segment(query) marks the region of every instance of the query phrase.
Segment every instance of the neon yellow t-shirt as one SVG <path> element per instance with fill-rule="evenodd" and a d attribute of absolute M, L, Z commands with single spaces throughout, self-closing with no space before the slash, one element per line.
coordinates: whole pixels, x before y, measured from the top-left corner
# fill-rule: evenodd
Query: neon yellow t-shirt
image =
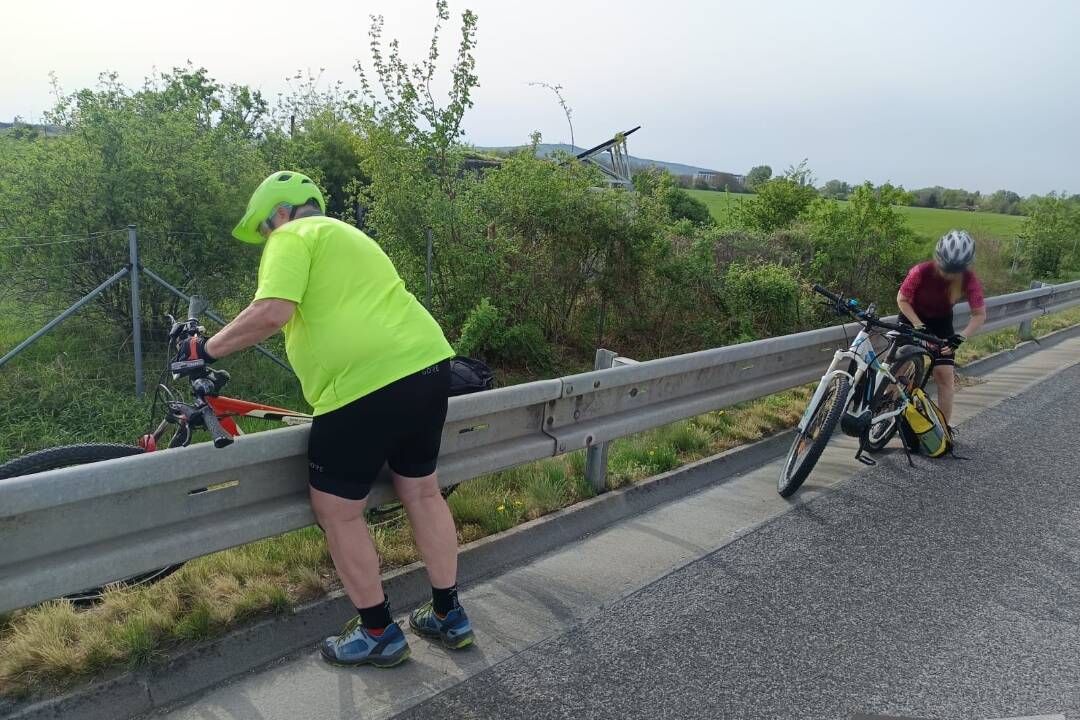
<path fill-rule="evenodd" d="M 315 415 L 330 412 L 391 383 L 448 358 L 454 354 L 437 322 L 406 288 L 389 258 L 371 238 L 348 224 L 322 215 L 294 220 L 271 233 L 261 258 L 255 299 L 282 299 L 297 303 L 296 311 L 284 328 L 287 353 Z"/>

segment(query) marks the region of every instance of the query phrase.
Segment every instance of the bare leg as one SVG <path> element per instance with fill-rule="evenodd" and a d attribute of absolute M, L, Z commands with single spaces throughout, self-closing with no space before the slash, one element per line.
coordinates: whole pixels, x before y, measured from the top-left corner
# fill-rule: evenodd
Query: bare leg
<path fill-rule="evenodd" d="M 946 422 L 951 424 L 951 420 L 955 390 L 955 378 L 954 367 L 950 365 L 936 366 L 933 370 L 933 375 L 937 390 L 937 396 L 938 404 L 946 418 Z"/>
<path fill-rule="evenodd" d="M 416 543 L 424 560 L 432 587 L 445 588 L 456 584 L 457 568 L 457 536 L 453 519 L 446 501 L 441 495 L 436 474 L 418 478 L 409 478 L 393 473 L 394 488 L 408 515 Z"/>
<path fill-rule="evenodd" d="M 358 608 L 368 608 L 382 603 L 385 597 L 382 586 L 379 560 L 370 536 L 364 514 L 366 500 L 351 500 L 338 497 L 309 487 L 312 508 L 325 533 L 335 568 L 352 603 Z"/>

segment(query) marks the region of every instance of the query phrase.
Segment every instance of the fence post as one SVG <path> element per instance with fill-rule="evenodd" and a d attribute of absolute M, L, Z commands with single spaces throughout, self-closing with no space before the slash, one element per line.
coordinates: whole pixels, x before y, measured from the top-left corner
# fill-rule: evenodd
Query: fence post
<path fill-rule="evenodd" d="M 604 442 L 597 445 L 591 445 L 587 448 L 585 475 L 596 493 L 603 493 L 606 488 L 606 477 L 608 458 L 609 442 Z M 595 357 L 594 370 L 609 369 L 613 366 L 617 353 L 604 349 L 597 349 Z"/>
<path fill-rule="evenodd" d="M 136 229 L 134 224 L 128 224 L 130 273 L 129 278 L 131 290 L 131 309 L 133 333 L 133 344 L 135 375 L 135 392 L 137 397 L 141 397 L 144 391 L 143 362 L 141 335 L 140 288 L 139 258 Z"/>
<path fill-rule="evenodd" d="M 1033 334 L 1032 321 L 1031 319 L 1023 321 L 1019 326 L 1018 334 L 1020 341 L 1032 341 L 1036 339 Z M 1048 286 L 1047 284 L 1040 281 L 1032 281 L 1029 289 L 1036 289 Z"/>

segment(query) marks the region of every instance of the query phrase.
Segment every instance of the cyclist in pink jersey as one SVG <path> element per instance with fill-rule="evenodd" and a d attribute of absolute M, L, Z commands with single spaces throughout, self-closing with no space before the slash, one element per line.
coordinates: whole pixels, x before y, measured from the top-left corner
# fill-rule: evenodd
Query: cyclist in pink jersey
<path fill-rule="evenodd" d="M 981 328 L 987 318 L 982 287 L 974 272 L 970 268 L 974 259 L 974 241 L 965 230 L 952 230 L 944 235 L 937 243 L 934 260 L 918 264 L 910 270 L 898 293 L 897 303 L 901 313 L 900 321 L 921 331 L 931 333 L 946 340 L 947 344 L 935 352 L 933 374 L 938 391 L 938 403 L 947 420 L 951 422 L 953 399 L 955 390 L 954 355 L 956 349 L 971 335 Z M 953 306 L 965 297 L 971 308 L 971 319 L 961 333 L 956 332 L 953 323 Z"/>

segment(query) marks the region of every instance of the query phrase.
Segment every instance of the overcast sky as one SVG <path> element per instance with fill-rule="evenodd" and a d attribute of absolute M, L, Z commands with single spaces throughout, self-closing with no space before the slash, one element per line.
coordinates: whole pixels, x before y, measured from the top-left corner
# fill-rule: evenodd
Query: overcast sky
<path fill-rule="evenodd" d="M 743 173 L 760 162 L 779 170 L 806 157 L 819 179 L 890 181 L 912 187 L 937 184 L 989 191 L 1006 186 L 1023 194 L 1060 189 L 1080 192 L 1080 51 L 1080 1 L 804 0 L 682 0 L 601 2 L 597 0 L 450 0 L 455 19 L 447 31 L 444 56 L 452 56 L 459 13 L 467 7 L 479 14 L 478 74 L 482 83 L 466 123 L 468 140 L 479 145 L 521 144 L 537 129 L 547 142 L 570 141 L 565 119 L 553 96 L 528 81 L 560 83 L 573 110 L 576 143 L 587 147 L 635 125 L 644 126 L 628 143 L 633 155 Z M 384 14 L 387 37 L 400 37 L 405 54 L 419 60 L 431 36 L 433 0 L 293 1 L 272 0 L 98 1 L 6 1 L 0 19 L 0 117 L 38 119 L 51 102 L 48 73 L 54 69 L 66 91 L 88 86 L 103 69 L 115 70 L 132 86 L 150 73 L 192 60 L 221 81 L 247 83 L 275 95 L 297 69 L 326 69 L 324 78 L 356 84 L 352 64 L 367 57 L 368 15 Z"/>

